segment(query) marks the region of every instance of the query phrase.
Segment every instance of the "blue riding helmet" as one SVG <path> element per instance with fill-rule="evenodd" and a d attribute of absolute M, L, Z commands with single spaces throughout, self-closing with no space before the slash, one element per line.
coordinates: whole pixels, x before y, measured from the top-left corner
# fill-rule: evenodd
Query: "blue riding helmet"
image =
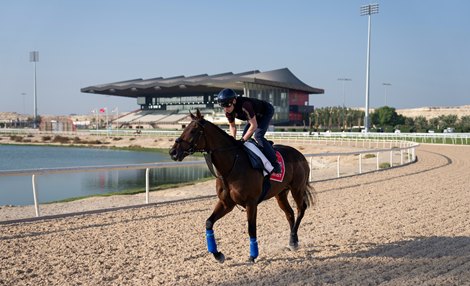
<path fill-rule="evenodd" d="M 238 96 L 237 95 L 235 91 L 231 89 L 224 89 L 218 93 L 217 98 L 218 103 L 223 107 L 229 107 L 234 99 Z"/>

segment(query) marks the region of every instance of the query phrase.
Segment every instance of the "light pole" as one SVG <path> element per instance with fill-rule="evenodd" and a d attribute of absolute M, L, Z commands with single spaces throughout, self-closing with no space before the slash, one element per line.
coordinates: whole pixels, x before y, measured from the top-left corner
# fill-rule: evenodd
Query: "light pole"
<path fill-rule="evenodd" d="M 26 114 L 25 101 L 25 99 L 26 93 L 24 92 L 21 93 L 22 97 L 22 104 L 23 108 L 22 113 L 25 114 Z"/>
<path fill-rule="evenodd" d="M 30 62 L 33 62 L 34 64 L 34 108 L 33 123 L 33 127 L 36 128 L 37 128 L 37 85 L 36 68 L 36 64 L 39 60 L 39 52 L 37 51 L 34 51 L 30 52 Z"/>
<path fill-rule="evenodd" d="M 345 106 L 345 82 L 348 81 L 352 81 L 352 79 L 348 78 L 338 78 L 339 81 L 342 81 L 343 95 L 343 109 Z"/>
<path fill-rule="evenodd" d="M 368 133 L 369 127 L 369 93 L 370 85 L 369 81 L 370 77 L 370 49 L 371 27 L 371 15 L 379 12 L 379 4 L 369 4 L 367 5 L 361 6 L 360 13 L 361 16 L 368 15 L 368 42 L 367 47 L 366 80 L 366 90 L 365 113 L 365 118 L 364 120 L 365 132 Z"/>
<path fill-rule="evenodd" d="M 393 85 L 390 83 L 384 83 L 382 84 L 385 88 L 385 106 L 387 106 L 387 87 Z"/>

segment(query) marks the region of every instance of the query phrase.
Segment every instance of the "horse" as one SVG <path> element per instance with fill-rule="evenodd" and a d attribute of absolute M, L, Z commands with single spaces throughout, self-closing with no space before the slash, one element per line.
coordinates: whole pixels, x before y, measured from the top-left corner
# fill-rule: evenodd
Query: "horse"
<path fill-rule="evenodd" d="M 263 192 L 262 187 L 265 179 L 261 170 L 253 168 L 246 152 L 243 148 L 243 144 L 209 121 L 205 120 L 198 109 L 195 116 L 190 110 L 191 122 L 186 126 L 169 151 L 169 154 L 174 161 L 181 161 L 187 156 L 197 152 L 205 152 L 210 159 L 210 168 L 214 165 L 218 174 L 216 176 L 216 191 L 218 200 L 212 213 L 206 221 L 206 238 L 208 251 L 213 254 L 214 258 L 222 264 L 225 259 L 224 254 L 217 249 L 213 228 L 215 223 L 238 205 L 246 210 L 250 243 L 250 255 L 248 261 L 254 263 L 259 254 L 256 229 L 257 209 L 261 197 L 265 200 L 275 197 L 279 206 L 284 212 L 290 227 L 289 249 L 294 250 L 298 249 L 298 228 L 307 208 L 314 203 L 313 187 L 309 183 L 310 168 L 303 154 L 294 148 L 282 145 L 274 145 L 275 150 L 281 153 L 284 159 L 285 171 L 283 182 L 271 181 L 271 187 L 267 192 Z M 288 201 L 288 194 L 290 190 L 297 207 L 297 219 Z"/>

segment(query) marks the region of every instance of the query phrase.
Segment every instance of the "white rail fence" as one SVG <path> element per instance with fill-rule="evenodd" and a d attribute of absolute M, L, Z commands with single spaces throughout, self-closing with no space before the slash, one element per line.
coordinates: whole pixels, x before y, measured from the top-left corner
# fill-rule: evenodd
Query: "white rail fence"
<path fill-rule="evenodd" d="M 321 139 L 318 143 L 331 144 L 343 146 L 368 146 L 369 150 L 364 150 L 348 152 L 325 153 L 311 154 L 304 154 L 309 162 L 311 171 L 310 176 L 310 181 L 313 182 L 367 173 L 398 166 L 403 166 L 412 163 L 416 161 L 416 155 L 415 151 L 419 144 L 411 142 L 382 141 L 382 142 L 347 140 L 338 140 L 334 139 L 334 141 Z M 85 172 L 91 172 L 125 170 L 134 170 L 145 169 L 145 203 L 149 205 L 149 193 L 150 189 L 149 170 L 159 168 L 189 167 L 197 165 L 206 165 L 205 161 L 199 161 L 177 162 L 166 162 L 139 164 L 96 166 L 68 167 L 56 168 L 44 168 L 20 170 L 12 170 L 0 171 L 0 176 L 31 176 L 32 180 L 32 192 L 36 217 L 40 217 L 40 210 L 37 191 L 36 177 L 49 174 L 59 174 Z M 333 176 L 325 174 L 324 169 L 332 169 L 327 166 L 318 168 L 318 162 L 315 160 L 322 160 L 322 158 L 329 158 L 328 164 L 323 165 L 334 165 L 335 173 Z M 276 141 L 290 142 L 294 141 L 298 143 L 305 142 L 310 144 L 316 141 L 309 138 L 280 138 L 276 137 Z M 318 180 L 312 180 L 313 177 L 322 178 Z M 370 161 L 374 160 L 372 168 Z M 369 164 L 369 169 L 364 168 Z M 380 145 L 383 149 L 377 149 Z M 389 148 L 384 148 L 387 144 Z M 342 164 L 343 161 L 349 161 Z"/>
<path fill-rule="evenodd" d="M 408 141 L 422 143 L 436 143 L 459 144 L 470 144 L 470 133 L 367 133 L 345 132 L 315 132 L 311 134 L 308 132 L 282 132 L 276 131 L 274 132 L 267 132 L 266 136 L 275 140 L 278 138 L 290 138 L 299 140 L 303 138 L 317 140 L 324 140 L 367 141 Z M 48 136 L 52 135 L 71 136 L 84 136 L 113 137 L 144 136 L 167 137 L 177 137 L 181 134 L 181 130 L 168 131 L 162 130 L 142 130 L 137 134 L 135 130 L 123 129 L 95 130 L 81 130 L 68 132 L 50 131 L 39 131 L 35 129 L 14 129 L 0 128 L 0 135 L 6 136 L 9 135 L 27 135 L 31 134 Z"/>

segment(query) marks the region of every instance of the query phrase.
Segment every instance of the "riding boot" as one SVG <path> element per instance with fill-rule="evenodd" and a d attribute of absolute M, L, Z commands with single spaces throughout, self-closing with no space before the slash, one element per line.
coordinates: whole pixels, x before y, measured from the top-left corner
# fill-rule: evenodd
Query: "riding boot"
<path fill-rule="evenodd" d="M 262 149 L 261 149 L 263 153 L 270 162 L 273 167 L 272 173 L 276 173 L 278 174 L 282 172 L 280 164 L 278 163 L 275 151 L 273 148 L 272 144 L 267 141 L 267 140 L 263 138 L 265 140 L 262 140 L 264 144 L 263 143 Z"/>
<path fill-rule="evenodd" d="M 277 161 L 277 160 L 273 162 L 271 162 L 271 164 L 273 167 L 272 173 L 280 174 L 282 171 L 280 164 Z"/>
<path fill-rule="evenodd" d="M 266 140 L 267 144 L 264 144 L 265 148 L 264 146 L 263 150 L 266 157 L 270 162 L 273 167 L 272 173 L 276 173 L 278 174 L 282 172 L 280 164 L 278 163 L 277 158 L 275 151 L 270 143 Z"/>

